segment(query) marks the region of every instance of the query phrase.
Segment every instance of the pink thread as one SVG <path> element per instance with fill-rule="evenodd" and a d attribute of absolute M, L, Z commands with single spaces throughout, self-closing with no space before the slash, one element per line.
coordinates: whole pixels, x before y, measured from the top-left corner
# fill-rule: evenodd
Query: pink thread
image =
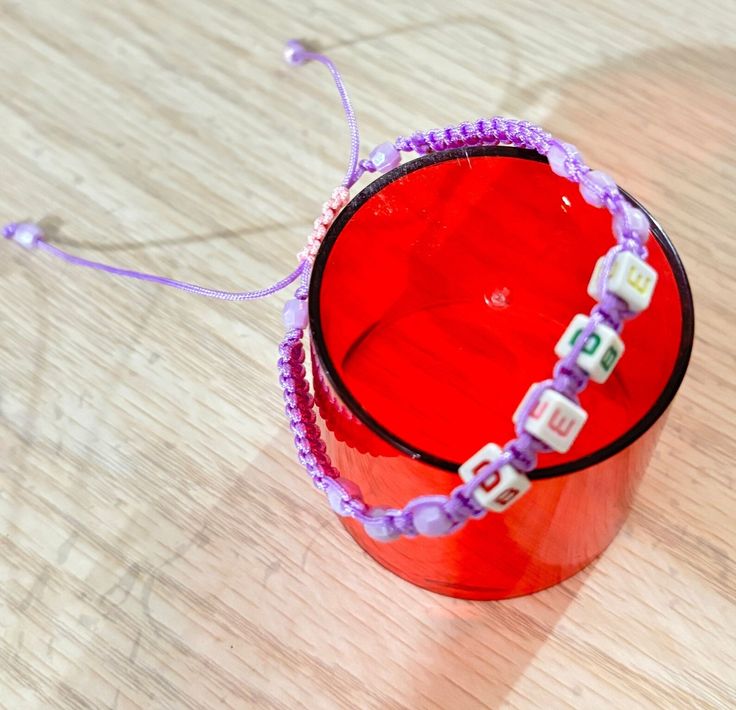
<path fill-rule="evenodd" d="M 321 215 L 315 220 L 313 229 L 308 239 L 307 245 L 298 255 L 298 260 L 313 263 L 317 253 L 328 230 L 343 207 L 348 203 L 350 195 L 349 190 L 343 186 L 338 186 L 333 192 L 329 200 L 323 204 Z"/>

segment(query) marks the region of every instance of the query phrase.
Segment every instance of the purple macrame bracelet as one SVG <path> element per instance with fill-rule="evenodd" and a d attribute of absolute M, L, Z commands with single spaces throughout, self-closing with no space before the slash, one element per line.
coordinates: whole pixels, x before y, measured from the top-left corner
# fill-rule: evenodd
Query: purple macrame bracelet
<path fill-rule="evenodd" d="M 460 529 L 469 518 L 481 518 L 491 509 L 505 509 L 525 488 L 517 480 L 537 467 L 537 454 L 555 450 L 540 436 L 529 433 L 527 423 L 547 391 L 555 392 L 577 407 L 579 393 L 588 385 L 589 373 L 579 365 L 579 357 L 601 326 L 618 335 L 622 331 L 624 321 L 637 314 L 623 298 L 609 290 L 609 281 L 619 256 L 628 252 L 642 265 L 647 256 L 648 218 L 624 198 L 612 177 L 587 167 L 574 146 L 553 139 L 551 135 L 531 122 L 495 117 L 414 134 L 377 146 L 367 160 L 357 161 L 355 147 L 359 143 L 356 123 L 339 73 L 328 58 L 307 51 L 296 40 L 287 44 L 286 60 L 299 65 L 312 58 L 329 67 L 341 96 L 351 132 L 351 162 L 342 185 L 349 189 L 365 172 L 385 172 L 400 165 L 402 152 L 425 154 L 469 146 L 506 144 L 534 150 L 547 158 L 553 172 L 579 185 L 583 198 L 594 206 L 607 208 L 613 216 L 613 231 L 618 243 L 602 259 L 588 289 L 599 301 L 554 369 L 552 378 L 533 386 L 515 416 L 516 438 L 495 452 L 494 461 L 484 462 L 448 495 L 421 496 L 410 501 L 403 509 L 368 506 L 355 483 L 342 477 L 330 461 L 318 424 L 304 364 L 305 354 L 302 341 L 308 320 L 307 301 L 311 261 L 302 274 L 301 285 L 283 312 L 287 331 L 279 350 L 279 378 L 299 460 L 318 489 L 325 492 L 334 511 L 343 517 L 351 517 L 362 523 L 368 535 L 379 541 L 390 541 L 402 536 L 442 536 Z M 511 471 L 518 490 L 507 487 L 495 499 L 481 498 L 485 505 L 478 501 L 479 488 L 503 470 Z M 330 212 L 329 219 L 315 222 L 321 231 L 315 238 L 320 241 L 336 215 Z M 648 287 L 648 299 L 654 287 L 655 274 Z M 512 498 L 502 498 L 513 489 Z M 482 449 L 469 463 L 486 451 Z"/>
<path fill-rule="evenodd" d="M 460 529 L 470 518 L 481 518 L 490 510 L 502 512 L 530 487 L 527 475 L 537 467 L 538 453 L 568 450 L 588 416 L 579 406 L 578 396 L 591 379 L 603 383 L 624 351 L 620 337 L 624 322 L 648 307 L 656 281 L 656 272 L 646 264 L 649 223 L 645 214 L 627 201 L 610 176 L 587 168 L 574 146 L 556 140 L 539 127 L 529 122 L 495 117 L 414 134 L 377 146 L 365 160 L 359 160 L 360 144 L 357 122 L 339 71 L 327 56 L 307 51 L 297 40 L 289 41 L 283 54 L 287 62 L 297 66 L 313 59 L 328 67 L 339 93 L 350 132 L 350 158 L 345 178 L 323 207 L 295 271 L 269 287 L 253 291 L 222 291 L 147 273 L 116 267 L 74 256 L 46 242 L 41 227 L 32 223 L 10 223 L 3 228 L 3 235 L 28 249 L 39 249 L 66 262 L 120 276 L 176 288 L 193 294 L 233 301 L 254 300 L 268 296 L 300 279 L 295 295 L 284 307 L 285 336 L 279 347 L 279 380 L 300 463 L 304 466 L 317 489 L 324 491 L 334 512 L 361 521 L 370 537 L 384 542 L 404 537 L 447 535 Z M 304 333 L 308 323 L 307 302 L 309 282 L 313 260 L 332 222 L 349 200 L 349 190 L 364 173 L 386 172 L 400 164 L 402 151 L 424 154 L 471 146 L 500 144 L 530 149 L 546 157 L 553 172 L 579 185 L 583 199 L 595 207 L 605 207 L 613 215 L 613 230 L 617 243 L 597 264 L 587 292 L 598 301 L 588 316 L 577 315 L 555 349 L 559 357 L 551 378 L 533 385 L 514 416 L 516 437 L 502 448 L 490 443 L 459 468 L 463 482 L 447 494 L 416 497 L 401 509 L 366 505 L 356 484 L 342 477 L 331 462 L 319 427 L 305 367 Z M 592 357 L 597 348 L 603 357 Z"/>
<path fill-rule="evenodd" d="M 589 374 L 578 365 L 578 358 L 596 329 L 603 324 L 620 334 L 625 320 L 635 315 L 626 302 L 606 288 L 615 258 L 624 251 L 644 260 L 649 226 L 643 213 L 626 200 L 610 177 L 587 167 L 574 147 L 555 140 L 539 127 L 527 122 L 495 117 L 419 134 L 379 146 L 360 167 L 373 173 L 376 161 L 389 170 L 399 164 L 400 151 L 424 154 L 467 146 L 508 144 L 534 150 L 546 156 L 554 172 L 580 185 L 584 199 L 595 206 L 607 208 L 613 214 L 613 230 L 619 243 L 608 252 L 598 274 L 599 302 L 593 307 L 588 321 L 569 352 L 556 363 L 552 378 L 538 384 L 519 410 L 515 421 L 517 437 L 503 446 L 503 453 L 491 463 L 482 467 L 472 479 L 458 486 L 447 496 L 435 495 L 415 498 L 401 509 L 369 506 L 363 500 L 357 486 L 340 475 L 331 462 L 318 425 L 304 365 L 305 353 L 302 341 L 307 324 L 307 287 L 309 271 L 302 273 L 302 284 L 283 310 L 287 331 L 279 349 L 279 378 L 299 459 L 317 488 L 325 492 L 334 512 L 360 521 L 368 534 L 376 540 L 389 541 L 402 536 L 441 536 L 457 531 L 471 518 L 482 518 L 489 510 L 477 502 L 473 493 L 503 466 L 510 465 L 519 472 L 528 473 L 537 467 L 537 455 L 553 450 L 545 443 L 525 430 L 528 417 L 546 390 L 553 390 L 577 404 L 579 394 L 588 384 Z"/>

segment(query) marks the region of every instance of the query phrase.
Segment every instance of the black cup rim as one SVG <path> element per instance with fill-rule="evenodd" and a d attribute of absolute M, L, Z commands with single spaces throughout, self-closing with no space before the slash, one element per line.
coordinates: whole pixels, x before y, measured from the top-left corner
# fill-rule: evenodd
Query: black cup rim
<path fill-rule="evenodd" d="M 355 213 L 372 197 L 390 183 L 412 172 L 444 161 L 477 156 L 512 157 L 547 163 L 547 158 L 531 150 L 507 146 L 476 146 L 456 149 L 420 156 L 377 178 L 357 194 L 342 211 L 328 231 L 315 260 L 309 288 L 309 316 L 312 344 L 324 375 L 339 398 L 359 420 L 380 438 L 410 457 L 442 470 L 456 474 L 460 464 L 437 456 L 412 445 L 383 426 L 364 409 L 351 393 L 338 373 L 328 352 L 321 327 L 319 300 L 322 282 L 329 255 L 344 227 Z M 649 218 L 653 238 L 660 244 L 675 277 L 681 304 L 682 330 L 676 361 L 669 379 L 656 401 L 639 421 L 614 441 L 590 454 L 561 464 L 539 468 L 529 474 L 530 479 L 545 479 L 570 474 L 593 466 L 617 454 L 632 444 L 652 427 L 665 412 L 679 389 L 688 368 L 694 340 L 694 309 L 691 288 L 682 262 L 673 244 L 661 226 L 643 205 L 620 187 L 623 194 Z"/>

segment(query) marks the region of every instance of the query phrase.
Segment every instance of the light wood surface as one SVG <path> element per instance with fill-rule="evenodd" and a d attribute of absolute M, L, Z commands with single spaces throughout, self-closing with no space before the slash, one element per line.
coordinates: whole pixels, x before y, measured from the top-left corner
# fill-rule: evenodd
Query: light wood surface
<path fill-rule="evenodd" d="M 472 603 L 440 597 L 412 587 L 378 567 L 352 543 L 295 463 L 278 393 L 274 366 L 281 300 L 240 305 L 215 302 L 74 269 L 0 242 L 0 707 L 25 708 L 721 708 L 736 707 L 735 500 L 733 461 L 736 454 L 736 240 L 736 7 L 732 1 L 434 2 L 374 5 L 354 0 L 270 4 L 246 0 L 113 0 L 1 0 L 0 5 L 0 218 L 43 218 L 53 242 L 92 257 L 228 288 L 266 285 L 290 269 L 320 205 L 344 171 L 348 139 L 330 77 L 318 65 L 289 70 L 280 60 L 283 40 L 299 35 L 331 53 L 349 81 L 367 149 L 400 133 L 495 113 L 529 118 L 576 143 L 592 164 L 610 171 L 660 218 L 683 256 L 695 294 L 698 333 L 692 364 L 626 526 L 602 559 L 568 582 L 534 596 L 501 603 Z"/>

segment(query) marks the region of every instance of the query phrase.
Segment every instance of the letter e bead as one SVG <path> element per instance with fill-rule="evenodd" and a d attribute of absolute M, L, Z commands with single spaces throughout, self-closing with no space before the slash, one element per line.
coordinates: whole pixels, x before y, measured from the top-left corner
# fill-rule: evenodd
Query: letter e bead
<path fill-rule="evenodd" d="M 570 449 L 580 431 L 588 418 L 587 412 L 565 396 L 552 389 L 545 389 L 534 408 L 529 414 L 524 425 L 525 431 L 543 442 L 555 451 L 565 453 Z M 534 384 L 530 389 L 514 415 L 512 420 L 517 423 L 521 411 L 538 385 Z"/>

